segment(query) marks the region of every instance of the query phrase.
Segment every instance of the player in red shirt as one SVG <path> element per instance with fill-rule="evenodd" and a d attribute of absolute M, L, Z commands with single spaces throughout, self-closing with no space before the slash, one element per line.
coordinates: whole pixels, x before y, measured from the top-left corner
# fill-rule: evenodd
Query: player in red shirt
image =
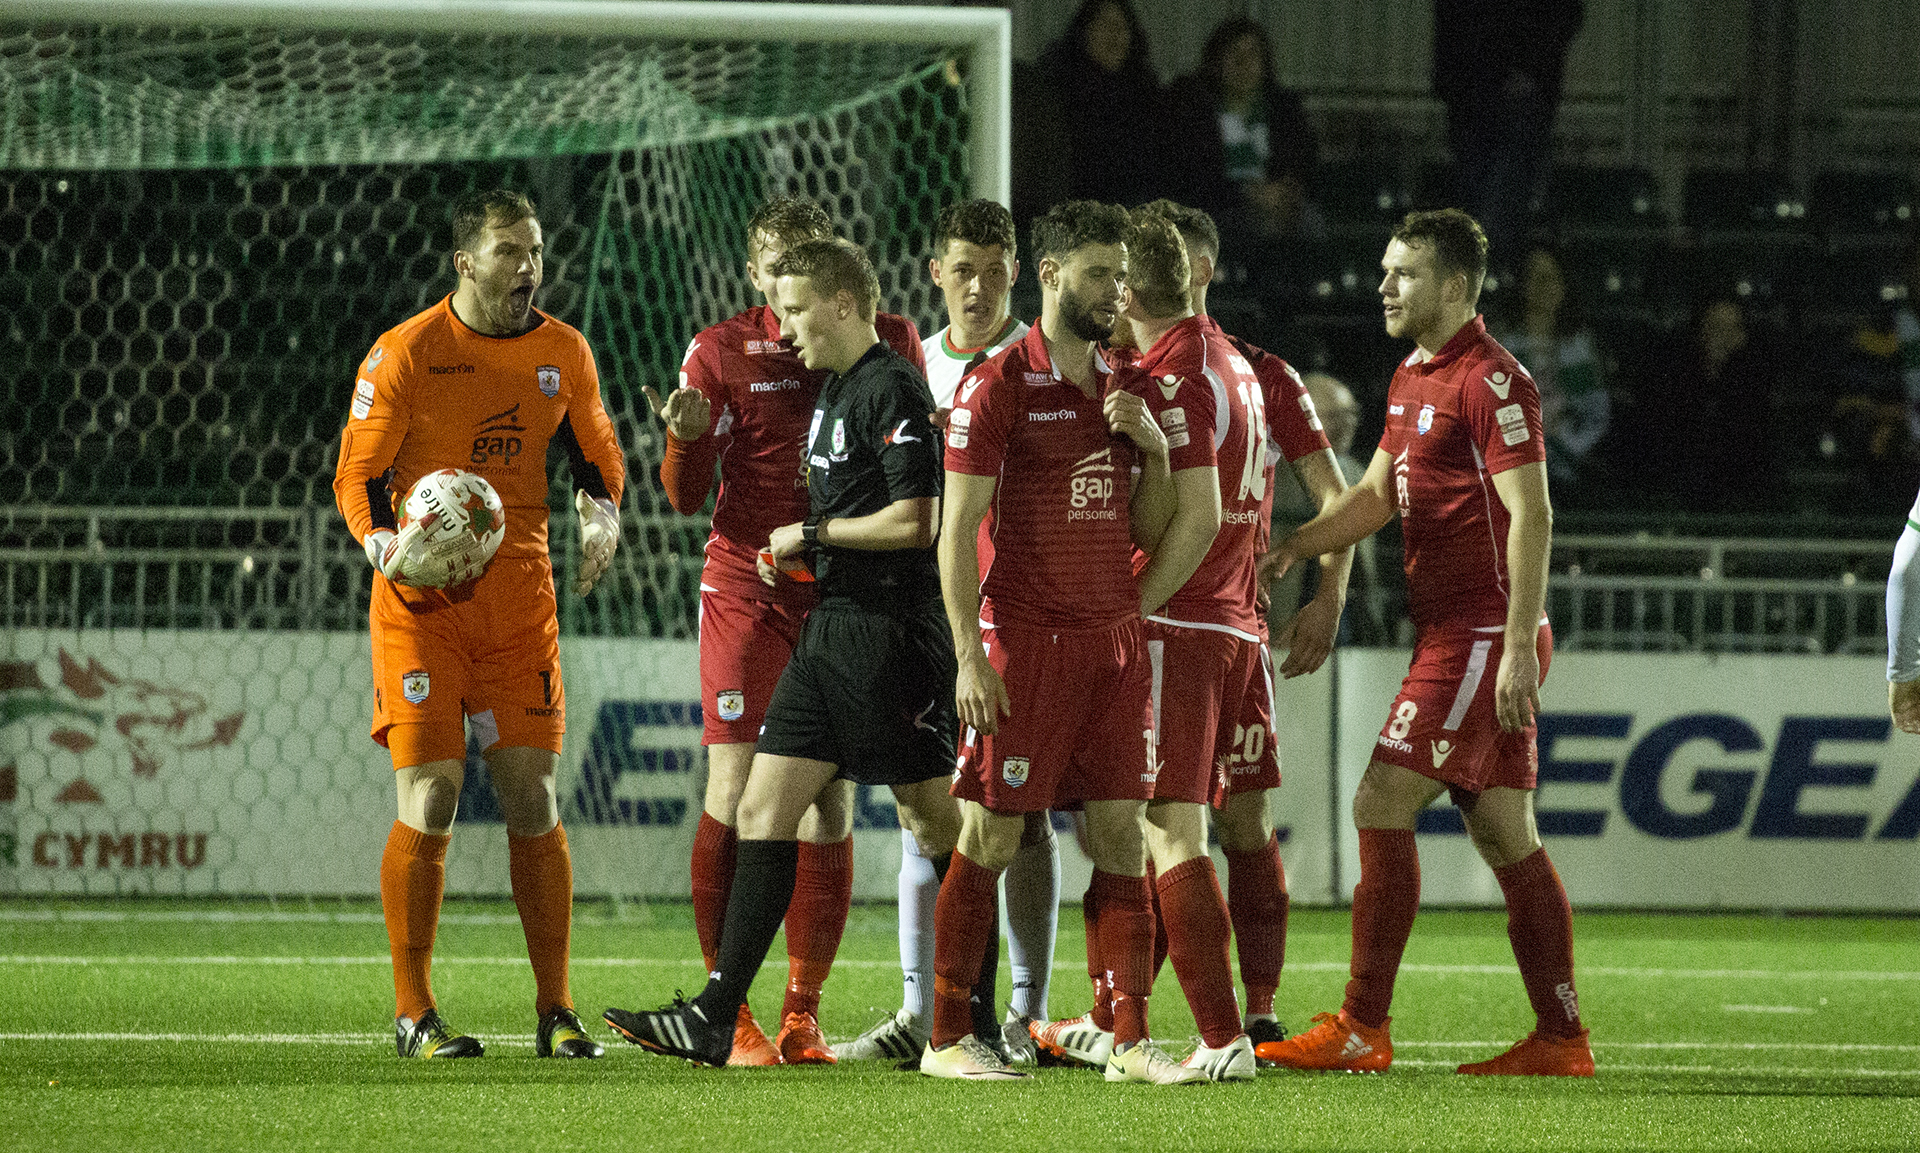
<path fill-rule="evenodd" d="M 1148 703 L 1149 675 L 1140 618 L 1185 579 L 1205 549 L 1172 547 L 1191 533 L 1169 526 L 1180 518 L 1167 468 L 1166 440 L 1138 395 L 1124 389 L 1095 346 L 1111 332 L 1123 294 L 1128 218 L 1123 208 L 1082 201 L 1057 205 L 1034 223 L 1031 248 L 1042 290 L 1042 316 L 1025 338 L 961 381 L 949 422 L 940 559 L 943 590 L 959 663 L 956 697 L 962 722 L 969 727 L 953 792 L 962 800 L 962 838 L 942 885 L 937 908 L 934 1027 L 921 1069 L 946 1068 L 973 1027 L 968 1002 L 994 915 L 997 878 L 1018 849 L 1026 813 L 1084 801 L 1094 873 L 1087 899 L 1099 910 L 1095 928 L 1114 978 L 1113 1028 L 1101 1057 L 1108 1079 L 1174 1083 L 1204 1080 L 1204 1073 L 1176 1065 L 1146 1038 L 1153 929 L 1140 819 L 1154 776 Z M 1131 572 L 1135 539 L 1155 554 L 1139 580 Z M 993 559 L 982 575 L 978 535 L 987 520 Z"/>
<path fill-rule="evenodd" d="M 1255 588 L 1258 673 L 1233 697 L 1222 699 L 1215 750 L 1214 828 L 1228 863 L 1226 899 L 1246 995 L 1244 1026 L 1255 1048 L 1286 1038 L 1274 1012 L 1273 1003 L 1284 959 L 1289 899 L 1267 794 L 1281 783 L 1273 726 L 1275 715 L 1272 657 L 1267 644 L 1264 583 Z M 1304 382 L 1285 360 L 1239 338 L 1225 336 L 1233 351 L 1246 359 L 1259 382 L 1266 429 L 1253 547 L 1258 556 L 1270 543 L 1274 466 L 1286 460 L 1303 489 L 1323 508 L 1347 488 Z M 1318 671 L 1332 650 L 1344 603 L 1353 550 L 1343 549 L 1321 558 L 1321 583 L 1310 603 L 1293 615 L 1278 643 L 1288 651 L 1278 673 L 1286 679 Z M 1220 251 L 1218 227 L 1204 211 L 1159 199 L 1145 209 L 1174 223 L 1188 247 L 1194 311 L 1209 334 L 1221 331 L 1207 314 L 1207 292 Z M 1174 737 L 1162 737 L 1163 751 Z M 1223 503 L 1231 496 L 1223 484 Z"/>
<path fill-rule="evenodd" d="M 773 297 L 772 265 L 794 244 L 833 235 L 832 222 L 816 203 L 782 195 L 764 204 L 748 223 L 748 279 L 765 301 L 701 332 L 688 347 L 678 387 L 664 398 L 648 387 L 647 397 L 668 428 L 661 478 L 675 511 L 692 516 L 704 508 L 719 461 L 720 483 L 701 581 L 701 691 L 709 776 L 692 856 L 692 899 L 703 956 L 711 972 L 734 875 L 737 811 L 768 700 L 798 638 L 802 620 L 817 598 L 810 583 L 787 580 L 770 589 L 757 575 L 756 558 L 775 527 L 805 519 L 808 503 L 802 449 L 825 372 L 806 368 L 782 333 Z M 733 1064 L 832 1063 L 835 1056 L 818 1029 L 818 1001 L 844 929 L 851 895 L 851 781 L 830 786 L 803 822 L 795 893 L 787 918 L 790 969 L 781 1031 L 770 1044 L 744 1004 L 740 1011 Z M 909 320 L 881 312 L 874 323 L 882 339 L 925 371 L 917 332 Z"/>
<path fill-rule="evenodd" d="M 1339 1013 L 1318 1015 L 1317 1026 L 1262 1053 L 1282 1065 L 1307 1069 L 1384 1070 L 1392 1061 L 1388 1014 L 1395 977 L 1417 910 L 1420 876 L 1414 830 L 1418 813 L 1445 791 L 1459 807 L 1476 848 L 1496 873 L 1509 912 L 1509 935 L 1538 1026 L 1527 1038 L 1492 1060 L 1459 1066 L 1463 1074 L 1591 1075 L 1594 1068 L 1573 982 L 1571 911 L 1560 880 L 1539 840 L 1534 819 L 1538 690 L 1552 651 L 1543 610 L 1552 521 L 1537 389 L 1522 367 L 1488 335 L 1474 308 L 1486 267 L 1486 236 L 1471 216 L 1449 209 L 1408 214 L 1385 251 L 1381 289 L 1388 335 L 1413 339 L 1418 346 L 1393 375 L 1382 441 L 1361 481 L 1272 551 L 1268 567 L 1277 574 L 1297 558 L 1352 544 L 1400 515 L 1410 610 L 1418 633 L 1412 664 L 1353 801 L 1362 872 L 1353 896 L 1351 978 Z"/>

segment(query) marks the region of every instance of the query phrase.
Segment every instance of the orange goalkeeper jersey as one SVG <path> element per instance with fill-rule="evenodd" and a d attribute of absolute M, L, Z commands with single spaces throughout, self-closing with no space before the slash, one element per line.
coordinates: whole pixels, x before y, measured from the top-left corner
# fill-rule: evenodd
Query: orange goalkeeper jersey
<path fill-rule="evenodd" d="M 484 476 L 496 489 L 506 509 L 506 533 L 498 557 L 547 558 L 548 502 L 547 450 L 556 442 L 568 451 L 575 486 L 619 504 L 624 480 L 624 459 L 601 398 L 593 356 L 579 330 L 536 310 L 537 325 L 516 337 L 490 337 L 472 330 L 454 314 L 449 297 L 382 335 L 358 370 L 334 480 L 336 502 L 356 540 L 378 527 L 395 528 L 395 511 L 420 475 L 453 466 Z"/>

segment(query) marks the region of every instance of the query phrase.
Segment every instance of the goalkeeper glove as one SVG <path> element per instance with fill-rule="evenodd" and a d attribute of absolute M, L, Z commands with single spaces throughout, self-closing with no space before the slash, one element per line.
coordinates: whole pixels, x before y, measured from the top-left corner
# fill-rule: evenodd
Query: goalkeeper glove
<path fill-rule="evenodd" d="M 393 531 L 382 528 L 376 528 L 367 535 L 364 541 L 365 552 L 370 563 L 376 570 L 386 574 L 383 562 L 388 547 L 397 537 Z"/>
<path fill-rule="evenodd" d="M 470 540 L 430 545 L 420 525 L 414 523 L 397 534 L 385 529 L 376 530 L 368 535 L 365 545 L 369 559 L 376 569 L 394 583 L 419 588 L 451 588 L 476 578 L 486 570 L 486 559 L 479 554 L 477 542 Z"/>
<path fill-rule="evenodd" d="M 590 497 L 584 490 L 577 490 L 575 506 L 580 519 L 581 560 L 574 586 L 577 594 L 584 597 L 589 594 L 608 568 L 617 549 L 619 537 L 619 520 L 617 508 L 610 499 Z"/>

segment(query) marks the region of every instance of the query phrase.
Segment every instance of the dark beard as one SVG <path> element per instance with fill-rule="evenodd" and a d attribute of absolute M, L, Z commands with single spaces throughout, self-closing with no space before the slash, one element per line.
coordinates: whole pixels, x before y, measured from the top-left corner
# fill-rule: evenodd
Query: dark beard
<path fill-rule="evenodd" d="M 1112 324 L 1103 324 L 1091 317 L 1091 309 L 1086 306 L 1073 293 L 1063 292 L 1060 301 L 1060 317 L 1067 329 L 1075 338 L 1091 342 L 1105 341 L 1111 337 L 1113 329 Z"/>

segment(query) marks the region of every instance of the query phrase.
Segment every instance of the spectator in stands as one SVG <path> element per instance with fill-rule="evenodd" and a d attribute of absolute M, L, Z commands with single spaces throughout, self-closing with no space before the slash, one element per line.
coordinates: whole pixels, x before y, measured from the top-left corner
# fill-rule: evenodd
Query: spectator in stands
<path fill-rule="evenodd" d="M 1542 418 L 1549 446 L 1549 472 L 1556 505 L 1575 505 L 1598 484 L 1599 462 L 1593 451 L 1611 425 L 1612 407 L 1596 338 L 1580 317 L 1569 296 L 1569 287 L 1558 258 L 1548 248 L 1537 246 L 1526 253 L 1518 298 L 1495 326 L 1497 338 L 1531 374 L 1539 390 Z"/>
<path fill-rule="evenodd" d="M 1173 136 L 1181 148 L 1185 202 L 1208 211 L 1228 234 L 1237 234 L 1224 250 L 1239 251 L 1247 239 L 1294 236 L 1302 230 L 1308 212 L 1307 187 L 1317 160 L 1318 144 L 1297 93 L 1280 86 L 1275 79 L 1271 44 L 1264 28 L 1250 17 L 1238 16 L 1222 22 L 1206 40 L 1199 69 L 1173 84 L 1168 101 L 1178 119 Z"/>
<path fill-rule="evenodd" d="M 1494 252 L 1516 250 L 1550 154 L 1552 126 L 1559 106 L 1568 51 L 1584 20 L 1584 0 L 1435 0 L 1432 92 L 1446 106 L 1449 143 L 1455 165 L 1458 204 L 1482 223 Z"/>
<path fill-rule="evenodd" d="M 1360 406 L 1348 386 L 1327 372 L 1313 371 L 1301 376 L 1347 485 L 1357 484 L 1366 467 L 1354 457 L 1352 450 L 1360 420 Z M 1386 630 L 1379 612 L 1379 566 L 1374 537 L 1358 542 L 1338 643 L 1385 644 L 1395 640 Z M 1292 469 L 1274 469 L 1273 539 L 1282 539 L 1318 514 L 1320 505 L 1302 487 Z M 1298 571 L 1314 567 L 1296 566 L 1272 585 L 1267 615 L 1272 636 L 1283 636 L 1288 622 L 1314 591 L 1305 584 L 1307 573 Z"/>
<path fill-rule="evenodd" d="M 1623 438 L 1623 445 L 1649 496 L 1677 511 L 1707 513 L 1753 512 L 1775 507 L 1778 487 L 1771 425 L 1772 359 L 1754 345 L 1741 304 L 1729 297 L 1709 294 L 1695 304 L 1688 329 L 1669 349 L 1654 358 L 1635 404 L 1634 436 Z"/>
<path fill-rule="evenodd" d="M 1044 50 L 1039 63 L 1046 96 L 1062 111 L 1060 147 L 1070 198 L 1135 205 L 1166 193 L 1169 119 L 1165 92 L 1153 67 L 1143 26 L 1129 0 L 1084 0 L 1063 35 Z M 1032 109 L 1015 108 L 1016 119 Z"/>

